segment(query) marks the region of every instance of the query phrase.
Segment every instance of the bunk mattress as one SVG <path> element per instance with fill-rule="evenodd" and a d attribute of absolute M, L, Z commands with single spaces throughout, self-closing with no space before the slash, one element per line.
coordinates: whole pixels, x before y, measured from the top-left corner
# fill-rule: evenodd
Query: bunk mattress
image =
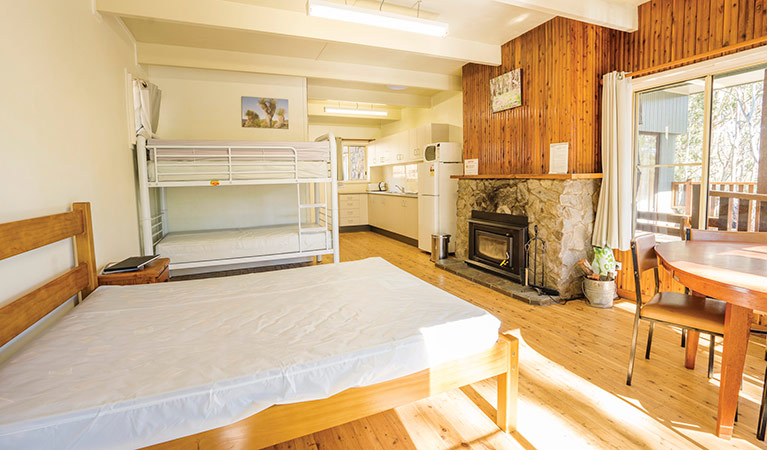
<path fill-rule="evenodd" d="M 221 278 L 134 286 L 103 286 L 0 367 L 0 448 L 138 448 L 231 424 L 274 405 L 326 398 L 351 387 L 371 385 L 415 373 L 428 367 L 489 349 L 496 341 L 500 322 L 485 311 L 436 288 L 376 257 L 367 260 Z"/>
<path fill-rule="evenodd" d="M 156 251 L 161 257 L 170 258 L 171 263 L 183 263 L 278 254 L 295 253 L 299 251 L 299 233 L 296 224 L 273 226 L 169 233 L 156 244 Z M 301 251 L 323 250 L 332 245 L 330 233 L 326 228 L 318 226 L 302 228 L 301 239 Z"/>
<path fill-rule="evenodd" d="M 263 180 L 286 179 L 316 179 L 329 177 L 329 168 L 327 163 L 314 161 L 299 161 L 297 165 L 297 173 L 294 165 L 279 161 L 263 161 L 253 159 L 236 161 L 232 166 L 232 180 L 238 181 L 247 180 Z M 155 173 L 155 161 L 147 161 L 147 172 L 149 182 L 216 181 L 229 180 L 229 167 L 227 161 L 218 160 L 204 160 L 190 161 L 186 160 L 168 161 L 162 161 Z"/>
<path fill-rule="evenodd" d="M 329 147 L 327 142 L 282 142 L 260 141 L 202 141 L 180 140 L 150 140 L 146 145 L 151 151 L 151 158 L 147 164 L 149 182 L 198 181 L 229 180 L 229 164 L 231 160 L 232 180 L 283 179 L 296 178 L 296 168 L 298 178 L 328 178 Z"/>

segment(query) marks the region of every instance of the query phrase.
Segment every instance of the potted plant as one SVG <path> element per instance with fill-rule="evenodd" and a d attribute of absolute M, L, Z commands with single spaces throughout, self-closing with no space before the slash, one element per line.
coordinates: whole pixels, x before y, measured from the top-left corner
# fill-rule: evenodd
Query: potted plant
<path fill-rule="evenodd" d="M 587 299 L 590 306 L 601 308 L 609 308 L 613 306 L 613 301 L 617 297 L 616 292 L 615 277 L 617 273 L 616 268 L 616 262 L 611 248 L 607 247 L 602 248 L 594 247 L 594 258 L 591 264 L 585 263 L 585 259 L 581 264 L 586 274 L 582 284 L 583 293 Z"/>

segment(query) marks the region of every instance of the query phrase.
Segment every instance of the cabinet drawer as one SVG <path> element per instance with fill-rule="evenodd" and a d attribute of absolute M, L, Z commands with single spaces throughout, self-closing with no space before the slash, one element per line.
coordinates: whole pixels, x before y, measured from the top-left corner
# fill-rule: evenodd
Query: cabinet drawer
<path fill-rule="evenodd" d="M 361 200 L 358 199 L 354 200 L 342 200 L 340 203 L 340 208 L 345 209 L 343 208 L 350 209 L 359 209 L 360 205 L 360 201 Z"/>
<path fill-rule="evenodd" d="M 360 199 L 360 195 L 346 194 L 343 194 L 339 195 L 339 201 L 342 203 L 350 202 L 354 202 L 359 203 Z"/>
<path fill-rule="evenodd" d="M 359 218 L 360 216 L 360 211 L 357 207 L 357 209 L 342 209 L 340 212 L 340 217 L 344 218 L 349 217 L 355 217 Z"/>
<path fill-rule="evenodd" d="M 361 225 L 361 219 L 358 217 L 341 217 L 340 220 L 340 226 L 344 226 Z"/>

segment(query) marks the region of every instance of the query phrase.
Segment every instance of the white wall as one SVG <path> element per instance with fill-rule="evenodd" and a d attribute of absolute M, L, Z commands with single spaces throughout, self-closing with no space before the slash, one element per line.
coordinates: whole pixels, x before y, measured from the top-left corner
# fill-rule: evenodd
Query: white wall
<path fill-rule="evenodd" d="M 74 201 L 90 201 L 92 205 L 97 261 L 99 265 L 135 254 L 139 251 L 133 157 L 128 138 L 128 130 L 126 71 L 142 75 L 135 63 L 134 43 L 121 24 L 110 18 L 92 14 L 90 0 L 40 0 L 4 2 L 0 30 L 0 59 L 5 64 L 0 76 L 3 93 L 0 103 L 0 128 L 2 135 L 0 171 L 3 187 L 0 191 L 0 223 L 67 211 Z M 0 305 L 6 304 L 22 292 L 66 270 L 73 264 L 71 242 L 65 241 L 0 262 Z"/>
<path fill-rule="evenodd" d="M 461 92 L 446 91 L 432 96 L 432 108 L 404 108 L 401 112 L 402 119 L 396 122 L 390 124 L 386 124 L 381 127 L 382 136 L 386 136 L 394 134 L 401 131 L 410 129 L 426 123 L 442 123 L 450 125 L 450 142 L 462 142 L 463 138 L 462 132 L 463 120 L 463 101 Z"/>
<path fill-rule="evenodd" d="M 164 139 L 245 140 L 260 140 L 307 141 L 307 112 L 306 79 L 301 77 L 278 76 L 239 72 L 154 66 L 149 66 L 149 79 L 162 89 L 162 103 L 157 134 Z M 287 99 L 289 103 L 289 129 L 278 129 L 244 128 L 241 124 L 241 100 L 242 96 L 257 97 L 267 97 Z"/>
<path fill-rule="evenodd" d="M 304 141 L 308 139 L 306 85 L 306 78 L 225 71 L 180 68 L 160 66 L 149 66 L 149 79 L 162 89 L 162 103 L 157 134 L 164 139 L 241 140 Z M 295 186 L 239 186 L 232 187 L 171 188 L 167 191 L 169 231 L 201 230 L 255 226 L 289 222 L 297 217 Z M 241 96 L 283 98 L 289 101 L 289 129 L 245 128 L 241 126 Z"/>
<path fill-rule="evenodd" d="M 381 135 L 381 128 L 379 127 L 342 125 L 330 125 L 310 123 L 309 126 L 309 140 L 314 140 L 318 137 L 331 132 L 337 136 L 346 139 L 378 139 Z"/>

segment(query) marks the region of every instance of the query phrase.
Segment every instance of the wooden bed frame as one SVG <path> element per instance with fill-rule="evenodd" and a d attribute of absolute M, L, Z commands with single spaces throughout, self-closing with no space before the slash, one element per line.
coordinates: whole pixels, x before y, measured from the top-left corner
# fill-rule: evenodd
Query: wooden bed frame
<path fill-rule="evenodd" d="M 179 449 L 262 448 L 345 423 L 495 376 L 498 381 L 496 424 L 505 432 L 511 431 L 516 427 L 518 380 L 518 338 L 502 333 L 497 344 L 487 351 L 437 366 L 417 373 L 369 386 L 349 389 L 326 399 L 274 406 L 236 423 L 149 447 L 153 449 Z M 0 309 L 0 345 L 5 344 L 69 299 L 79 294 L 81 301 L 97 287 L 97 282 L 90 208 L 90 203 L 74 203 L 71 212 L 0 224 L 0 260 L 5 259 L 73 236 L 77 265 L 66 273 L 18 298 Z"/>

